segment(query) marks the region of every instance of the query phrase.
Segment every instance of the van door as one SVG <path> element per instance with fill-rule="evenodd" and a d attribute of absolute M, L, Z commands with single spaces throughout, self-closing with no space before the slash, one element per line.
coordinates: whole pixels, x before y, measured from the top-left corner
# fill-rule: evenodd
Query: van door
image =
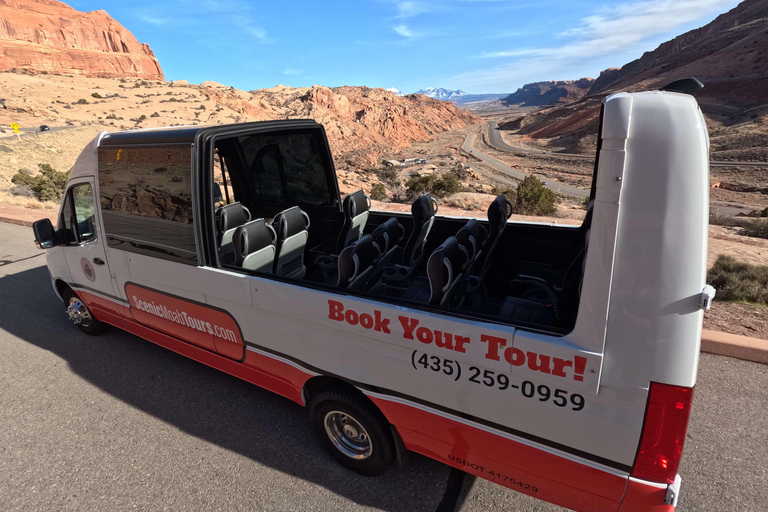
<path fill-rule="evenodd" d="M 59 220 L 59 230 L 63 233 L 64 241 L 63 252 L 69 268 L 72 281 L 70 285 L 96 316 L 100 313 L 118 314 L 118 304 L 115 300 L 110 270 L 106 257 L 94 192 L 94 178 L 84 178 L 69 184 L 63 203 Z"/>

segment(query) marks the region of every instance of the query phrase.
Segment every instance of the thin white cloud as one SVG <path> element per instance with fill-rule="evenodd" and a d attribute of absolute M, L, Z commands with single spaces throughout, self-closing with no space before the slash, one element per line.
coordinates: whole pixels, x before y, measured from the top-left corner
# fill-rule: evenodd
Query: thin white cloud
<path fill-rule="evenodd" d="M 414 32 L 404 24 L 399 25 L 391 27 L 394 31 L 403 37 L 408 38 L 412 38 L 416 36 Z"/>
<path fill-rule="evenodd" d="M 642 0 L 602 8 L 581 20 L 579 24 L 560 33 L 559 37 L 571 40 L 561 46 L 526 49 L 515 49 L 485 53 L 477 57 L 486 58 L 512 59 L 507 64 L 491 69 L 461 74 L 452 79 L 474 86 L 479 86 L 515 82 L 522 72 L 528 76 L 533 68 L 541 72 L 555 70 L 566 62 L 570 64 L 579 59 L 587 59 L 608 54 L 616 54 L 641 48 L 643 42 L 701 18 L 705 15 L 732 7 L 738 2 L 734 0 Z"/>
<path fill-rule="evenodd" d="M 144 14 L 139 14 L 138 17 L 143 21 L 150 24 L 157 26 L 165 26 L 173 24 L 174 20 L 170 18 L 157 17 Z"/>
<path fill-rule="evenodd" d="M 285 75 L 299 75 L 303 72 L 301 70 L 295 69 L 286 69 L 281 72 Z"/>
<path fill-rule="evenodd" d="M 430 11 L 431 9 L 429 5 L 420 1 L 402 1 L 397 4 L 397 10 L 396 19 L 407 19 Z"/>

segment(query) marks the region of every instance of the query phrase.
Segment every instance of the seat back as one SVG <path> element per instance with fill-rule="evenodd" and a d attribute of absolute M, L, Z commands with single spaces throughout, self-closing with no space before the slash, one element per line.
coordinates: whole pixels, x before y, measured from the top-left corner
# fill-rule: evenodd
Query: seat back
<path fill-rule="evenodd" d="M 450 237 L 430 255 L 427 265 L 427 272 L 430 288 L 429 304 L 442 305 L 450 304 L 466 275 L 463 271 L 470 254 L 458 241 L 456 237 Z"/>
<path fill-rule="evenodd" d="M 364 236 L 344 249 L 340 254 L 338 260 L 338 280 L 337 285 L 342 288 L 358 289 L 373 270 L 374 266 L 380 255 L 380 251 L 378 246 L 373 240 L 372 235 L 364 235 Z"/>
<path fill-rule="evenodd" d="M 343 201 L 344 223 L 337 242 L 337 252 L 341 252 L 346 247 L 361 237 L 368 219 L 371 202 L 369 196 L 366 195 L 363 190 L 358 190 L 346 196 Z"/>
<path fill-rule="evenodd" d="M 381 255 L 378 262 L 383 263 L 387 261 L 395 251 L 405 235 L 405 228 L 400 224 L 396 218 L 392 217 L 382 224 L 376 227 L 372 233 L 373 240 L 377 245 L 381 251 Z"/>
<path fill-rule="evenodd" d="M 475 265 L 475 269 L 480 268 L 480 277 L 483 278 L 488 271 L 491 265 L 493 252 L 506 227 L 508 218 L 512 215 L 512 205 L 504 195 L 500 195 L 490 204 L 487 212 L 490 231 L 482 247 L 482 254 L 480 260 Z"/>
<path fill-rule="evenodd" d="M 216 211 L 215 218 L 219 238 L 220 256 L 223 264 L 234 265 L 236 259 L 233 244 L 233 237 L 236 229 L 245 224 L 251 220 L 251 215 L 248 209 L 239 202 L 235 202 L 221 207 Z"/>
<path fill-rule="evenodd" d="M 285 277 L 303 278 L 306 273 L 306 267 L 304 263 L 304 252 L 308 237 L 308 230 L 310 223 L 309 216 L 298 207 L 293 207 L 279 213 L 274 217 L 273 226 L 277 234 L 276 255 L 274 260 L 273 273 Z"/>
<path fill-rule="evenodd" d="M 277 235 L 273 227 L 263 219 L 257 219 L 237 228 L 233 237 L 233 242 L 236 258 L 235 265 L 247 269 L 262 272 L 272 273 L 274 260 L 275 260 Z"/>
<path fill-rule="evenodd" d="M 482 247 L 488 233 L 485 227 L 475 219 L 471 219 L 455 235 L 458 241 L 467 251 L 469 256 L 463 269 L 465 273 L 470 274 L 476 262 L 482 255 Z"/>
<path fill-rule="evenodd" d="M 402 264 L 409 267 L 415 265 L 423 255 L 423 249 L 430 231 L 434 222 L 434 217 L 438 209 L 437 202 L 429 193 L 425 193 L 414 202 L 411 209 L 414 225 L 413 230 L 406 244 L 403 256 Z"/>

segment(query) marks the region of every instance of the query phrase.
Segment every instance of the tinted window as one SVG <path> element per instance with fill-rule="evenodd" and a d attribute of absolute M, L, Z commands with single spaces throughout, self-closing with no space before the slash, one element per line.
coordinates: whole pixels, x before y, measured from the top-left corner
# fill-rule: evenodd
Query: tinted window
<path fill-rule="evenodd" d="M 331 163 L 324 160 L 327 153 L 324 140 L 316 130 L 304 132 L 290 132 L 247 135 L 238 138 L 245 163 L 247 174 L 252 183 L 259 202 L 314 205 L 335 204 L 328 183 Z"/>
<path fill-rule="evenodd" d="M 72 197 L 76 222 L 76 230 L 79 242 L 84 242 L 96 239 L 95 228 L 95 216 L 93 194 L 91 184 L 86 183 L 72 186 Z"/>
<path fill-rule="evenodd" d="M 107 243 L 110 247 L 193 264 L 197 264 L 192 212 L 191 179 L 191 146 L 186 145 L 148 148 L 99 149 L 99 175 L 100 199 Z"/>

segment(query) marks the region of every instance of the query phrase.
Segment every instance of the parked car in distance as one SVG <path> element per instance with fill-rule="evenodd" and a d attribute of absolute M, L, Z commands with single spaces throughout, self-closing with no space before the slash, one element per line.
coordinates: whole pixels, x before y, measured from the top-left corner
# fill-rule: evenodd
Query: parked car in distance
<path fill-rule="evenodd" d="M 41 130 L 39 131 L 49 131 L 50 129 L 48 125 L 40 125 L 39 129 Z"/>

